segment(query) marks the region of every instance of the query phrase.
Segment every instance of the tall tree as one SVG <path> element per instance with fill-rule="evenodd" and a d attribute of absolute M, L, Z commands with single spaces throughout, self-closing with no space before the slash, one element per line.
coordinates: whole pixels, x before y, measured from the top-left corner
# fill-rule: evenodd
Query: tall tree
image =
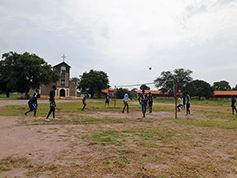
<path fill-rule="evenodd" d="M 236 83 L 235 87 L 234 87 L 231 89 L 236 91 L 237 89 L 237 85 Z"/>
<path fill-rule="evenodd" d="M 69 80 L 72 82 L 78 87 L 79 85 L 80 79 L 76 77 L 73 77 Z"/>
<path fill-rule="evenodd" d="M 30 89 L 35 89 L 39 88 L 42 84 L 48 85 L 52 82 L 56 82 L 59 78 L 59 76 L 58 72 L 52 70 L 52 69 L 51 65 L 47 64 L 43 59 L 34 54 L 29 54 L 31 53 L 26 52 L 23 54 L 18 54 L 15 52 L 8 52 L 10 53 L 5 53 L 2 55 L 2 59 L 4 59 L 0 61 L 0 69 L 4 69 L 0 71 L 0 78 L 1 82 L 5 83 L 5 87 L 9 89 L 11 91 L 21 92 L 25 93 L 26 96 Z"/>
<path fill-rule="evenodd" d="M 187 89 L 185 90 L 189 92 L 191 96 L 198 96 L 200 101 L 201 96 L 202 97 L 205 97 L 207 99 L 212 96 L 213 96 L 213 92 L 214 90 L 212 86 L 208 83 L 202 80 L 195 80 L 187 84 L 186 88 Z"/>
<path fill-rule="evenodd" d="M 140 90 L 150 90 L 150 87 L 146 86 L 148 85 L 143 84 L 140 86 Z"/>
<path fill-rule="evenodd" d="M 137 98 L 137 91 L 136 93 L 137 89 L 138 88 L 134 88 L 131 90 L 130 91 L 128 94 L 131 94 L 129 95 L 130 99 Z"/>
<path fill-rule="evenodd" d="M 181 92 L 185 90 L 186 85 L 191 81 L 192 81 L 192 76 L 191 78 L 192 71 L 187 69 L 188 70 L 181 68 L 180 69 L 176 69 L 173 71 L 163 71 L 159 77 L 153 82 L 155 82 L 155 86 L 159 89 L 163 88 L 162 89 L 162 91 L 167 91 L 171 93 L 175 92 L 174 91 L 174 80 L 177 79 L 177 90 Z"/>
<path fill-rule="evenodd" d="M 217 82 L 215 82 L 213 83 L 213 87 L 215 91 L 227 91 L 231 90 L 231 86 L 228 84 L 230 83 L 224 80 L 221 81 Z"/>
<path fill-rule="evenodd" d="M 131 99 L 131 94 L 127 88 L 118 88 L 116 92 L 116 95 L 118 99 L 120 99 L 124 98 L 124 94 L 127 93 L 128 94 L 130 99 Z"/>
<path fill-rule="evenodd" d="M 80 78 L 78 89 L 82 92 L 87 92 L 91 94 L 91 98 L 93 98 L 94 94 L 97 92 L 99 92 L 100 93 L 102 89 L 109 88 L 109 80 L 107 74 L 105 72 L 101 71 L 90 70 L 88 73 L 86 72 L 79 76 L 79 80 Z"/>

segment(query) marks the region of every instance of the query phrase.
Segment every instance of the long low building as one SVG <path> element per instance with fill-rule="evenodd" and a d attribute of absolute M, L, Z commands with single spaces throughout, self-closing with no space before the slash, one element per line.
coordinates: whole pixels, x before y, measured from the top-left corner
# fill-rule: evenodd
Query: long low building
<path fill-rule="evenodd" d="M 234 96 L 235 97 L 237 97 L 237 91 L 214 91 L 214 97 L 217 98 L 230 98 Z"/>
<path fill-rule="evenodd" d="M 237 91 L 214 91 L 214 98 L 221 98 L 219 99 L 224 98 L 222 99 L 227 98 L 227 99 L 232 97 L 234 97 L 232 96 L 237 97 Z M 173 97 L 171 96 L 170 96 L 168 92 L 162 93 L 162 91 L 158 90 L 145 90 L 145 94 L 146 93 L 152 92 L 151 93 L 155 98 L 158 97 Z M 110 88 L 106 89 L 101 90 L 102 94 L 108 94 L 113 97 L 114 95 L 115 97 L 116 89 Z M 142 93 L 141 89 L 136 91 L 137 96 Z M 178 95 L 182 95 L 183 94 L 179 92 Z"/>

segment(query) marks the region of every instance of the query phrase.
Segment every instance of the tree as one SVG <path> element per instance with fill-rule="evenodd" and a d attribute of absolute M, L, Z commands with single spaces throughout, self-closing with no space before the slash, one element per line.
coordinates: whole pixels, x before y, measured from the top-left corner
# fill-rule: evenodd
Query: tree
<path fill-rule="evenodd" d="M 31 53 L 26 52 L 23 54 L 18 54 L 15 52 L 8 52 L 10 53 L 5 53 L 2 55 L 2 59 L 4 59 L 0 61 L 0 70 L 1 68 L 0 74 L 0 80 L 4 83 L 4 87 L 6 87 L 9 91 L 24 92 L 26 96 L 30 89 L 37 89 L 43 84 L 48 85 L 52 82 L 56 82 L 59 78 L 59 75 L 57 71 L 53 71 L 51 65 L 47 64 L 43 59 L 34 54 L 29 54 Z"/>
<path fill-rule="evenodd" d="M 181 92 L 183 92 L 184 91 L 187 84 L 192 81 L 192 77 L 190 76 L 192 72 L 191 70 L 188 70 L 180 68 L 181 69 L 176 69 L 173 71 L 163 71 L 159 77 L 153 82 L 155 82 L 155 86 L 159 89 L 160 88 L 162 88 L 162 91 L 168 91 L 169 93 L 173 93 L 174 91 L 174 80 L 177 79 L 177 90 Z"/>
<path fill-rule="evenodd" d="M 185 90 L 189 92 L 191 96 L 198 96 L 200 101 L 201 96 L 202 97 L 205 97 L 207 99 L 212 96 L 213 96 L 213 92 L 214 90 L 212 86 L 208 83 L 202 80 L 195 80 L 187 84 L 186 88 L 187 89 Z"/>
<path fill-rule="evenodd" d="M 124 94 L 127 93 L 128 93 L 129 97 L 130 98 L 131 98 L 131 94 L 128 89 L 124 88 L 119 88 L 118 90 L 117 88 L 116 95 L 118 99 L 123 99 L 124 98 Z"/>
<path fill-rule="evenodd" d="M 78 87 L 79 85 L 80 79 L 76 77 L 73 77 L 69 80 L 72 82 Z"/>
<path fill-rule="evenodd" d="M 105 72 L 101 71 L 90 70 L 88 73 L 86 72 L 79 76 L 79 84 L 78 89 L 82 92 L 87 92 L 90 94 L 92 99 L 94 95 L 97 91 L 98 92 L 100 93 L 102 89 L 109 88 L 109 80 L 107 74 Z"/>
<path fill-rule="evenodd" d="M 4 92 L 5 93 L 7 98 L 9 98 L 11 90 L 7 87 L 7 84 L 4 80 L 3 82 L 0 78 L 0 91 Z M 1 72 L 1 68 L 0 70 Z"/>
<path fill-rule="evenodd" d="M 140 86 L 140 90 L 150 90 L 150 87 L 146 86 L 148 85 L 143 84 Z"/>
<path fill-rule="evenodd" d="M 223 81 L 218 82 L 214 82 L 213 85 L 214 90 L 217 91 L 227 91 L 231 90 L 231 85 L 230 87 L 229 82 L 223 80 Z"/>
<path fill-rule="evenodd" d="M 236 83 L 235 87 L 232 88 L 232 90 L 237 90 L 237 85 Z"/>
<path fill-rule="evenodd" d="M 137 98 L 137 91 L 136 93 L 137 89 L 138 88 L 132 88 L 134 89 L 130 90 L 129 94 L 130 92 L 130 99 Z"/>

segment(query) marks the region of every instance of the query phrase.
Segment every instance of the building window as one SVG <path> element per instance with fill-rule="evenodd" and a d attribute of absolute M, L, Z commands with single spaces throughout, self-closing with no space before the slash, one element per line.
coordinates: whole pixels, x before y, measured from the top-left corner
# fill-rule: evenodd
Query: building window
<path fill-rule="evenodd" d="M 66 73 L 66 68 L 67 67 L 63 66 L 61 68 L 61 86 L 65 86 L 65 81 L 66 75 L 65 77 Z"/>

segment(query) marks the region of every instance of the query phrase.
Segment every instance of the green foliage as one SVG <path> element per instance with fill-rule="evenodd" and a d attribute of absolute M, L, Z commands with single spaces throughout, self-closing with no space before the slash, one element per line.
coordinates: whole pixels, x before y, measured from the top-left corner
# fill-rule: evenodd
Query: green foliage
<path fill-rule="evenodd" d="M 220 121 L 204 120 L 175 120 L 177 121 L 173 121 L 178 124 L 189 125 L 197 126 L 202 127 L 220 128 L 227 129 L 237 129 L 237 122 L 235 121 L 230 121 L 228 122 L 224 121 Z"/>
<path fill-rule="evenodd" d="M 177 90 L 183 92 L 187 84 L 191 81 L 192 81 L 192 77 L 190 76 L 192 73 L 192 71 L 190 70 L 185 70 L 187 69 L 179 68 L 181 69 L 176 69 L 173 71 L 163 71 L 159 77 L 154 81 L 157 88 L 162 88 L 162 91 L 166 92 L 167 91 L 171 93 L 171 95 L 174 91 L 174 81 L 176 78 L 178 82 L 177 85 Z"/>
<path fill-rule="evenodd" d="M 234 85 L 236 86 L 232 88 L 232 90 L 237 91 L 237 85 Z"/>
<path fill-rule="evenodd" d="M 100 93 L 102 89 L 109 88 L 109 80 L 106 72 L 100 71 L 90 70 L 88 73 L 86 72 L 79 76 L 80 78 L 78 89 L 82 92 L 87 92 L 90 94 L 92 99 L 94 95 L 97 91 L 98 92 Z"/>
<path fill-rule="evenodd" d="M 186 88 L 186 92 L 187 91 L 189 92 L 191 96 L 198 96 L 200 101 L 201 96 L 202 97 L 205 97 L 207 99 L 212 96 L 213 96 L 213 92 L 214 90 L 210 85 L 210 84 L 202 80 L 195 80 L 187 84 Z"/>
<path fill-rule="evenodd" d="M 9 91 L 13 91 L 22 92 L 26 94 L 28 93 L 30 89 L 37 89 L 42 84 L 48 85 L 52 82 L 56 82 L 59 78 L 59 76 L 57 72 L 52 70 L 52 69 L 51 65 L 47 64 L 43 59 L 34 54 L 29 54 L 31 53 L 26 52 L 23 54 L 18 54 L 15 52 L 10 52 L 2 55 L 2 61 L 0 61 L 0 80 L 8 90 Z"/>
<path fill-rule="evenodd" d="M 109 145 L 111 144 L 117 146 L 122 146 L 123 144 L 122 142 L 118 140 L 118 138 L 123 137 L 119 132 L 112 130 L 107 130 L 109 131 L 105 131 L 99 134 L 96 134 L 91 137 L 94 142 L 94 144 Z"/>
<path fill-rule="evenodd" d="M 80 79 L 76 77 L 73 77 L 69 80 L 72 82 L 78 87 L 79 85 Z"/>
<path fill-rule="evenodd" d="M 151 141 L 155 141 L 160 140 L 165 143 L 169 143 L 172 139 L 173 136 L 175 136 L 175 133 L 173 132 L 169 132 L 156 130 L 146 129 L 148 130 L 144 130 L 138 131 L 140 132 L 136 134 L 136 135 L 141 137 L 142 139 Z"/>
<path fill-rule="evenodd" d="M 146 86 L 148 85 L 143 84 L 140 86 L 140 90 L 150 90 L 150 87 Z"/>
<path fill-rule="evenodd" d="M 128 93 L 130 100 L 131 98 L 131 94 L 128 89 L 124 88 L 119 88 L 118 90 L 117 88 L 116 95 L 118 99 L 123 99 L 126 92 L 127 93 Z"/>
<path fill-rule="evenodd" d="M 213 85 L 214 90 L 217 91 L 227 91 L 231 90 L 231 88 L 229 84 L 229 82 L 223 80 L 223 81 L 218 82 L 214 82 Z"/>

